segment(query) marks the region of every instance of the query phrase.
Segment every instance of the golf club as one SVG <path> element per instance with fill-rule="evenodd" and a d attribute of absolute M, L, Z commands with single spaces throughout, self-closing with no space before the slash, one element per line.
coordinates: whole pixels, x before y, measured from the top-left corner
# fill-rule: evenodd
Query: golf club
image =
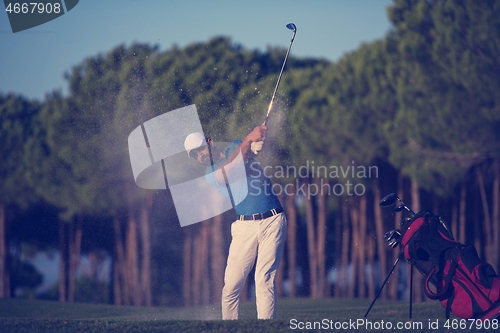
<path fill-rule="evenodd" d="M 281 69 L 275 89 L 270 103 L 269 105 L 267 114 L 265 120 L 264 125 L 267 125 L 268 120 L 270 112 L 272 108 L 273 103 L 281 78 L 291 47 L 297 30 L 297 29 L 295 25 L 296 24 L 290 23 L 286 25 L 287 28 L 293 31 L 293 33 L 291 41 L 287 52 Z"/>
<path fill-rule="evenodd" d="M 401 204 L 394 208 L 394 212 L 400 212 L 404 209 L 407 209 L 414 217 L 415 214 L 410 208 L 406 206 L 402 200 L 398 197 L 396 193 L 392 193 L 382 198 L 378 206 L 386 207 L 393 206 L 398 200 Z M 397 229 L 387 232 L 384 236 L 384 240 L 390 247 L 395 248 L 400 244 L 401 237 L 402 235 L 401 230 Z M 400 260 L 404 255 L 404 250 L 402 249 L 399 254 L 392 268 L 383 283 L 378 292 L 364 316 L 366 318 L 374 304 L 395 268 Z M 410 292 L 410 311 L 409 316 L 411 320 L 412 317 L 412 296 L 413 274 L 413 265 L 411 265 Z M 410 221 L 412 218 L 408 218 L 401 221 L 401 226 Z"/>
<path fill-rule="evenodd" d="M 388 245 L 389 247 L 394 248 L 396 248 L 400 243 L 401 233 L 402 232 L 398 229 L 387 232 L 384 236 L 384 240 Z"/>
<path fill-rule="evenodd" d="M 400 212 L 404 210 L 405 209 L 411 212 L 411 211 L 406 205 L 402 204 L 400 205 L 399 205 L 394 208 L 394 212 Z"/>
<path fill-rule="evenodd" d="M 407 224 L 411 221 L 411 218 L 407 218 L 402 220 L 401 221 L 401 226 L 403 226 Z"/>
<path fill-rule="evenodd" d="M 395 193 L 392 193 L 388 195 L 381 199 L 379 205 L 383 207 L 387 207 L 393 205 L 398 200 L 401 204 L 396 207 L 395 207 L 394 211 L 396 212 L 400 212 L 404 209 L 408 210 L 415 217 L 415 213 L 407 206 L 404 203 Z"/>

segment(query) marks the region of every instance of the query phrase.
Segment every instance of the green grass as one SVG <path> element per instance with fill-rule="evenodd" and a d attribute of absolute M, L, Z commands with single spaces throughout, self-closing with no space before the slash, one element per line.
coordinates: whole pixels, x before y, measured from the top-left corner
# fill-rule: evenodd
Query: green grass
<path fill-rule="evenodd" d="M 20 333 L 25 332 L 197 332 L 285 332 L 304 331 L 297 329 L 291 329 L 295 324 L 312 325 L 316 322 L 325 323 L 342 323 L 362 319 L 370 303 L 370 300 L 333 299 L 278 299 L 276 319 L 270 321 L 256 320 L 255 302 L 243 302 L 241 308 L 241 319 L 237 321 L 220 321 L 220 305 L 186 308 L 158 308 L 100 305 L 77 303 L 64 303 L 49 301 L 13 299 L 0 299 L 0 332 Z M 437 302 L 413 304 L 413 324 L 422 323 L 423 329 L 407 330 L 411 332 L 450 332 L 454 330 L 444 328 L 445 318 L 445 309 Z M 367 318 L 374 325 L 390 322 L 395 326 L 397 322 L 408 322 L 408 304 L 378 300 Z M 363 326 L 359 332 L 402 332 L 395 327 L 391 330 L 374 329 L 370 330 Z M 357 331 L 346 329 L 335 330 L 335 325 L 333 330 L 328 329 L 306 330 L 308 332 L 336 332 Z M 428 329 L 429 320 L 434 321 L 439 320 L 439 330 Z M 487 332 L 499 331 L 491 329 Z M 465 332 L 469 329 L 457 331 Z"/>

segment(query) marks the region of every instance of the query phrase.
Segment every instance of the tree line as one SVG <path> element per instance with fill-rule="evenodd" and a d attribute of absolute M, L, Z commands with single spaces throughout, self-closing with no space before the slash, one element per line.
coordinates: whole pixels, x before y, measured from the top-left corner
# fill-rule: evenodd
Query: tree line
<path fill-rule="evenodd" d="M 495 1 L 443 1 L 395 0 L 387 12 L 393 27 L 384 39 L 362 45 L 336 62 L 314 59 L 290 57 L 281 83 L 277 106 L 271 113 L 267 143 L 259 159 L 271 172 L 274 187 L 286 211 L 288 230 L 285 253 L 276 279 L 278 296 L 341 297 L 373 297 L 398 253 L 384 245 L 383 233 L 398 227 L 402 216 L 378 207 L 381 197 L 393 191 L 416 211 L 429 208 L 446 219 L 458 241 L 475 246 L 481 256 L 499 272 L 500 202 L 499 134 L 500 116 L 500 4 Z M 83 61 L 66 74 L 70 92 L 67 97 L 53 91 L 42 101 L 31 101 L 16 95 L 0 95 L 2 130 L 0 204 L 0 296 L 7 297 L 40 283 L 40 278 L 22 258 L 41 250 L 55 247 L 59 255 L 59 283 L 54 295 L 61 301 L 89 300 L 131 305 L 197 305 L 219 302 L 230 236 L 228 228 L 235 216 L 232 211 L 196 225 L 180 228 L 169 192 L 142 190 L 133 181 L 126 142 L 129 133 L 140 124 L 156 116 L 186 105 L 196 104 L 204 132 L 211 133 L 215 142 L 240 139 L 263 120 L 286 50 L 270 48 L 266 52 L 248 50 L 221 36 L 206 42 L 160 52 L 156 46 L 141 44 L 122 46 Z M 109 282 L 100 298 L 86 299 L 81 286 L 97 279 L 106 257 L 110 259 Z M 406 297 L 399 290 L 405 275 L 397 271 L 382 296 L 397 300 Z M 83 253 L 91 264 L 86 283 L 78 273 Z M 424 301 L 420 278 L 415 274 L 415 300 Z M 332 169 L 371 170 L 370 176 L 356 172 L 319 172 Z M 275 172 L 290 167 L 308 166 L 299 174 Z M 252 296 L 251 280 L 243 297 Z"/>

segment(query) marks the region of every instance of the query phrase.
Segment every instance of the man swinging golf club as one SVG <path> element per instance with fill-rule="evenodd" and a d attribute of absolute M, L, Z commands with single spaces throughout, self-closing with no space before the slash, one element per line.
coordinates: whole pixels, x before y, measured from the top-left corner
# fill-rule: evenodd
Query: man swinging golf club
<path fill-rule="evenodd" d="M 220 190 L 223 194 L 228 195 L 238 216 L 231 226 L 232 239 L 228 256 L 222 293 L 222 320 L 238 319 L 240 296 L 247 277 L 255 262 L 255 283 L 258 319 L 274 319 L 276 302 L 275 287 L 275 277 L 282 255 L 286 234 L 286 220 L 278 197 L 273 193 L 270 180 L 260 165 L 253 159 L 262 149 L 267 130 L 265 125 L 255 127 L 242 141 L 233 141 L 229 146 L 222 150 L 218 149 L 211 139 L 198 132 L 188 135 L 185 140 L 185 148 L 190 157 L 207 166 L 205 174 L 208 183 Z M 235 170 L 244 165 L 246 175 L 241 179 L 234 178 L 242 178 Z M 238 186 L 238 181 L 244 181 L 246 186 Z M 239 187 L 244 187 L 246 191 L 240 191 Z M 229 186 L 228 179 L 232 179 Z"/>
<path fill-rule="evenodd" d="M 272 183 L 259 164 L 253 159 L 261 151 L 267 132 L 267 123 L 281 78 L 297 29 L 294 23 L 290 23 L 286 27 L 294 32 L 284 60 L 264 123 L 256 127 L 241 141 L 233 141 L 228 147 L 221 151 L 214 145 L 212 140 L 199 133 L 193 133 L 185 138 L 185 148 L 189 156 L 206 166 L 206 180 L 221 192 L 228 195 L 235 210 L 239 217 L 231 226 L 232 239 L 227 260 L 222 297 L 222 319 L 238 319 L 240 296 L 248 275 L 255 262 L 255 282 L 258 319 L 274 319 L 276 302 L 275 287 L 275 277 L 282 255 L 286 234 L 286 220 L 278 198 L 272 189 Z M 245 169 L 244 175 L 237 170 Z M 231 185 L 227 180 L 231 178 Z"/>

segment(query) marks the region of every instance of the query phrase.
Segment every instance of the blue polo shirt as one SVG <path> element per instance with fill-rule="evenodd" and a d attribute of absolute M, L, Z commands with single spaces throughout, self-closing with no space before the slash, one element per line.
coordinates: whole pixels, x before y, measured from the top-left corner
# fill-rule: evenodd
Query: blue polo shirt
<path fill-rule="evenodd" d="M 244 164 L 246 175 L 246 185 L 247 191 L 244 191 L 245 183 L 231 182 L 230 187 L 235 210 L 238 215 L 251 215 L 259 213 L 264 213 L 281 207 L 280 201 L 272 189 L 272 184 L 269 178 L 258 162 L 251 158 L 244 159 Z M 227 195 L 225 183 L 221 184 L 217 181 L 215 172 L 219 167 L 223 163 L 227 160 L 230 155 L 238 146 L 243 141 L 236 140 L 223 150 L 224 157 L 212 166 L 207 167 L 206 172 L 206 178 L 207 182 L 218 189 L 222 193 Z"/>

